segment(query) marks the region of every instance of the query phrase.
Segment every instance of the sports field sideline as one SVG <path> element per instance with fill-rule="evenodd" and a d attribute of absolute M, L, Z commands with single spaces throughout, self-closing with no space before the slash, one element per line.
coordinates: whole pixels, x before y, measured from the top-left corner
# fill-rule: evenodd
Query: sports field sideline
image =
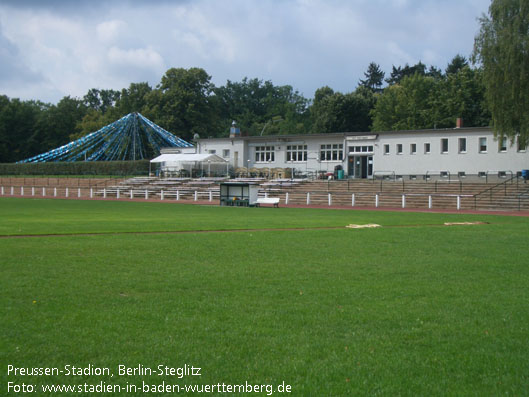
<path fill-rule="evenodd" d="M 140 386 L 173 386 L 169 395 L 178 387 L 218 385 L 211 394 L 249 394 L 249 385 L 257 395 L 283 394 L 289 385 L 291 395 L 526 395 L 529 388 L 529 299 L 528 218 L 474 214 L 451 214 L 287 208 L 261 209 L 135 202 L 0 198 L 1 343 L 2 347 L 2 394 L 15 395 L 15 386 L 34 385 L 38 395 L 76 395 L 72 388 L 52 393 L 49 386 L 118 387 L 117 395 L 145 395 Z M 32 376 L 6 371 L 7 367 L 31 370 Z M 185 374 L 177 368 L 201 368 L 200 375 Z M 64 371 L 45 375 L 33 370 L 48 368 Z M 376 228 L 352 229 L 345 226 L 378 224 Z M 176 371 L 156 372 L 160 365 Z"/>

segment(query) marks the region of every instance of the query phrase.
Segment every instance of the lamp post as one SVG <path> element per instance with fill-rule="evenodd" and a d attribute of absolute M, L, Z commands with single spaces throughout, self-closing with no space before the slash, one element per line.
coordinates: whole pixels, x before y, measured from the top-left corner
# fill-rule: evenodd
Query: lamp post
<path fill-rule="evenodd" d="M 250 159 L 248 159 L 247 162 L 247 175 L 248 179 L 250 177 L 249 168 L 250 163 Z"/>

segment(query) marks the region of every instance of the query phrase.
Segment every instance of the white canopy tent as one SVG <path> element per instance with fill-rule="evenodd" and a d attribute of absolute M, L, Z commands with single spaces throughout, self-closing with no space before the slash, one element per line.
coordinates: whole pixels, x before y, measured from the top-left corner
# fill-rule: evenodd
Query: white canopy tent
<path fill-rule="evenodd" d="M 160 164 L 162 173 L 166 173 L 179 172 L 183 170 L 189 171 L 189 175 L 192 175 L 192 170 L 200 168 L 203 174 L 205 164 L 207 165 L 208 175 L 211 173 L 211 166 L 218 167 L 222 164 L 226 166 L 226 175 L 229 171 L 229 162 L 215 154 L 182 153 L 171 154 L 170 152 L 159 156 L 151 160 L 150 163 Z"/>

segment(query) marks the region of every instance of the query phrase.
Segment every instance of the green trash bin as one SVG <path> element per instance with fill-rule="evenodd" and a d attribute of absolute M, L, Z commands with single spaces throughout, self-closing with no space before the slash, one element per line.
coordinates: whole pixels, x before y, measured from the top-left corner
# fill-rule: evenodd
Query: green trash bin
<path fill-rule="evenodd" d="M 344 178 L 344 170 L 342 169 L 343 170 L 338 170 L 337 172 L 337 176 L 339 180 L 345 179 Z"/>

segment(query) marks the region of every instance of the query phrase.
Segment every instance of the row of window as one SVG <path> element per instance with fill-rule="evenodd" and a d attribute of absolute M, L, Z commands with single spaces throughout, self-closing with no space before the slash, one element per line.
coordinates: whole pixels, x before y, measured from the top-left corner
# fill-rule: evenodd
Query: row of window
<path fill-rule="evenodd" d="M 481 153 L 487 153 L 488 147 L 487 137 L 479 137 L 478 152 Z M 458 138 L 458 153 L 467 153 L 467 138 Z M 440 149 L 442 154 L 446 154 L 449 153 L 449 142 L 448 138 L 441 138 L 440 143 Z M 498 142 L 498 152 L 507 152 L 508 142 L 507 138 L 503 137 Z M 417 144 L 411 142 L 409 152 L 412 155 L 417 153 Z M 431 154 L 431 143 L 424 143 L 424 154 Z M 517 149 L 518 152 L 523 152 L 527 149 L 520 140 L 518 140 Z M 396 144 L 395 151 L 396 149 L 396 154 L 403 154 L 403 144 Z M 390 154 L 390 144 L 384 144 L 384 154 Z"/>
<path fill-rule="evenodd" d="M 321 144 L 319 161 L 343 161 L 343 144 Z M 306 162 L 308 158 L 307 153 L 307 145 L 288 145 L 286 152 L 286 162 Z M 255 162 L 271 162 L 275 161 L 275 146 L 257 146 L 255 149 Z M 374 146 L 370 145 L 363 146 L 352 146 L 348 147 L 349 153 L 373 153 Z M 486 137 L 480 137 L 478 147 L 479 153 L 487 153 L 488 147 L 488 141 Z M 467 153 L 467 138 L 458 138 L 458 153 Z M 441 138 L 440 143 L 440 149 L 442 154 L 449 154 L 449 142 L 448 138 Z M 508 145 L 508 139 L 505 136 L 498 141 L 498 152 L 506 152 Z M 410 155 L 417 154 L 417 143 L 410 143 L 409 150 Z M 397 143 L 395 147 L 396 154 L 404 154 L 404 149 L 403 144 Z M 431 143 L 424 143 L 423 150 L 424 154 L 431 154 Z M 525 152 L 526 148 L 520 140 L 517 141 L 517 152 Z M 387 155 L 390 154 L 390 144 L 384 144 L 383 153 Z M 223 158 L 230 158 L 230 150 L 225 148 L 222 152 Z M 209 154 L 215 154 L 217 150 L 209 150 Z"/>
<path fill-rule="evenodd" d="M 320 146 L 320 154 L 319 161 L 343 161 L 343 144 L 324 144 Z M 287 145 L 286 150 L 286 162 L 306 162 L 308 159 L 307 145 Z M 275 161 L 275 146 L 257 146 L 255 149 L 255 163 L 264 162 L 271 162 Z"/>

